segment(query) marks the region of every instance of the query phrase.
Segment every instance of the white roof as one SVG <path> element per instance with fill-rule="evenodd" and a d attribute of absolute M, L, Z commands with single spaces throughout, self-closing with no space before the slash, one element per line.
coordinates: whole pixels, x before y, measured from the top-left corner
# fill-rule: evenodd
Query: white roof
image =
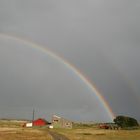
<path fill-rule="evenodd" d="M 62 117 L 56 116 L 58 115 L 54 115 L 52 116 L 60 119 Z"/>

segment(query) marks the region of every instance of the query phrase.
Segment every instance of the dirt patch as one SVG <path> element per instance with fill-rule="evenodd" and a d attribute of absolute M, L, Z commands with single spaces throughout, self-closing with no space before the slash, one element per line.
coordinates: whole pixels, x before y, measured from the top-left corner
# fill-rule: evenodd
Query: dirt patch
<path fill-rule="evenodd" d="M 102 135 L 107 135 L 104 133 L 97 133 L 99 134 L 94 134 L 99 136 Z"/>

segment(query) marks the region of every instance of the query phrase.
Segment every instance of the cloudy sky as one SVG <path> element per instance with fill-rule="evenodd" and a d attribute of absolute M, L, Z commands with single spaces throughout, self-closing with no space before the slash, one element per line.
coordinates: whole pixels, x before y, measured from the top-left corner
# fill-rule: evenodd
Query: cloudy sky
<path fill-rule="evenodd" d="M 140 102 L 140 73 L 139 75 L 140 67 L 140 17 L 140 0 L 53 0 L 0 0 L 0 34 L 14 35 L 20 38 L 25 38 L 50 49 L 72 64 L 83 73 L 95 84 L 116 115 L 128 115 L 136 118 L 140 120 L 140 114 L 139 110 Z M 23 42 L 12 39 L 5 38 L 1 35 L 0 40 L 0 117 L 32 118 L 32 109 L 35 108 L 36 112 L 36 117 L 41 116 L 45 118 L 50 118 L 52 114 L 56 114 L 75 120 L 89 120 L 96 121 L 100 120 L 105 121 L 110 119 L 105 109 L 91 90 L 84 83 L 59 61 L 46 54 L 31 48 L 30 44 L 24 44 Z"/>

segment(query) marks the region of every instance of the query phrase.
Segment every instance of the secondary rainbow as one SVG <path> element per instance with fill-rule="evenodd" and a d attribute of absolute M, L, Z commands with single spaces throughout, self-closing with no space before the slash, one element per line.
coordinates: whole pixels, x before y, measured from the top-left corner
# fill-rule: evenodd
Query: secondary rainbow
<path fill-rule="evenodd" d="M 111 120 L 113 120 L 115 116 L 111 108 L 108 104 L 107 102 L 102 95 L 97 89 L 95 85 L 83 74 L 74 66 L 66 60 L 58 55 L 58 54 L 55 53 L 49 49 L 45 47 L 30 40 L 26 39 L 25 38 L 13 35 L 0 33 L 0 38 L 13 40 L 16 41 L 20 42 L 24 44 L 28 45 L 33 48 L 42 52 L 43 53 L 47 54 L 57 60 L 63 64 L 69 69 L 84 82 L 93 92 L 101 103 L 108 114 Z"/>

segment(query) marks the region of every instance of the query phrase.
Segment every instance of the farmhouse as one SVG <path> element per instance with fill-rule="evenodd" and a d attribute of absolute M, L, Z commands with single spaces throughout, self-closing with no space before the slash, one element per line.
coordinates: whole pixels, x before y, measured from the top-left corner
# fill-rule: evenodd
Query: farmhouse
<path fill-rule="evenodd" d="M 53 114 L 52 120 L 52 124 L 54 128 L 72 128 L 72 122 L 68 120 L 58 116 L 54 115 Z"/>

